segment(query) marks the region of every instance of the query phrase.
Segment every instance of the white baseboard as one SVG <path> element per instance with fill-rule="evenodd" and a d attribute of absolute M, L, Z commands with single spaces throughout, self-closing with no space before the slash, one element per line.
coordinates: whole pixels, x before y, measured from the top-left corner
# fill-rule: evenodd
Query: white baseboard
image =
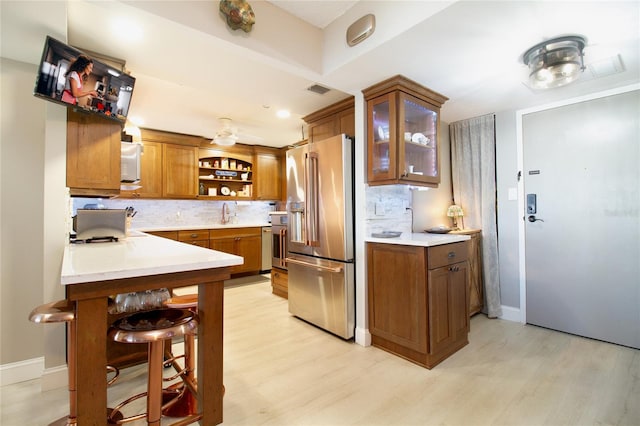
<path fill-rule="evenodd" d="M 501 307 L 502 311 L 502 315 L 498 318 L 505 320 L 523 323 L 522 314 L 520 308 L 513 307 L 502 305 Z"/>
<path fill-rule="evenodd" d="M 359 344 L 359 345 L 367 347 L 367 346 L 371 346 L 371 335 L 368 330 L 368 329 L 356 327 L 355 332 L 355 343 Z"/>
<path fill-rule="evenodd" d="M 0 365 L 0 386 L 3 386 L 21 382 L 41 377 L 44 370 L 44 357 L 36 358 L 12 363 Z"/>
<path fill-rule="evenodd" d="M 46 391 L 63 387 L 67 387 L 69 382 L 68 371 L 67 365 L 60 366 L 46 369 L 45 370 L 42 375 L 41 386 L 41 391 Z"/>
<path fill-rule="evenodd" d="M 36 358 L 8 364 L 0 365 L 0 386 L 4 386 L 35 379 L 41 379 L 42 390 L 49 390 L 68 386 L 68 380 L 67 365 L 44 369 L 44 357 Z"/>

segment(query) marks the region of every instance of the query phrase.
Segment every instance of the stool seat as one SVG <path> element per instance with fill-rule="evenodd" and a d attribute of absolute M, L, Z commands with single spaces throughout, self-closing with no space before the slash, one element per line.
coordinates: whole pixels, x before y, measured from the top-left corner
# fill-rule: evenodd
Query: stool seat
<path fill-rule="evenodd" d="M 29 315 L 29 320 L 35 323 L 45 323 L 68 322 L 73 321 L 75 317 L 74 303 L 65 299 L 41 305 L 33 309 Z"/>
<path fill-rule="evenodd" d="M 163 404 L 162 386 L 164 361 L 163 360 L 163 350 L 165 340 L 175 337 L 192 335 L 196 332 L 198 324 L 197 314 L 187 309 L 179 309 L 165 308 L 134 313 L 117 320 L 109 327 L 108 335 L 115 341 L 123 343 L 148 343 L 148 366 L 147 391 L 133 396 L 124 401 L 114 408 L 112 415 L 120 414 L 120 410 L 129 403 L 145 396 L 147 397 L 147 412 L 123 418 L 117 421 L 110 416 L 108 421 L 120 424 L 142 419 L 146 417 L 148 425 L 161 426 L 162 411 L 179 401 L 177 397 Z M 185 419 L 179 424 L 186 424 L 194 422 L 200 419 L 201 415 L 195 415 L 191 418 Z M 183 389 L 177 396 L 181 396 L 187 389 Z"/>
<path fill-rule="evenodd" d="M 110 328 L 108 334 L 114 341 L 125 343 L 149 343 L 167 339 L 174 337 L 192 333 L 197 329 L 197 321 L 194 321 L 196 314 L 186 309 L 154 309 L 156 310 L 138 312 L 119 319 L 114 322 Z"/>
<path fill-rule="evenodd" d="M 183 308 L 192 309 L 198 307 L 198 294 L 186 294 L 184 295 L 179 295 L 173 296 L 169 299 L 164 302 L 165 306 L 172 308 Z"/>

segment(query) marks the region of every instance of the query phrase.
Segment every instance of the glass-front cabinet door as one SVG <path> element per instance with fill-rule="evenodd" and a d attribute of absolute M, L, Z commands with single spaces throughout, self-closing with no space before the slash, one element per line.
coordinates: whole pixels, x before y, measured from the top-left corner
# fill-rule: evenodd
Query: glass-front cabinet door
<path fill-rule="evenodd" d="M 396 129 L 395 119 L 396 113 L 396 94 L 388 94 L 374 99 L 368 103 L 368 147 L 370 154 L 368 157 L 368 181 L 385 181 L 396 178 L 397 174 L 397 160 Z"/>
<path fill-rule="evenodd" d="M 438 121 L 438 114 L 437 109 L 425 102 L 412 96 L 402 93 L 400 97 L 399 108 L 399 126 L 398 140 L 399 152 L 398 163 L 400 179 L 412 181 L 437 184 L 440 180 L 439 173 L 438 139 L 437 135 Z"/>
<path fill-rule="evenodd" d="M 440 180 L 439 141 L 438 135 L 440 106 L 448 99 L 400 75 L 363 90 L 367 104 L 368 174 L 368 183 L 372 185 L 395 184 L 413 184 L 421 186 L 437 186 Z"/>

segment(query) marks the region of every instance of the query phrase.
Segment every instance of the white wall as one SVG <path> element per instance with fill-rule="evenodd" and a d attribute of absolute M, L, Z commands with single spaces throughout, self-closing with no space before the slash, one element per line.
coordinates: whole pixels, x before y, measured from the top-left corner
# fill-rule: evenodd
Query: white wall
<path fill-rule="evenodd" d="M 1 272 L 0 277 L 0 365 L 7 365 L 44 356 L 44 330 L 42 325 L 33 324 L 28 321 L 28 314 L 36 306 L 43 303 L 44 249 L 44 223 L 45 211 L 44 196 L 45 174 L 45 145 L 46 103 L 32 96 L 36 66 L 1 58 L 1 80 L 2 94 L 0 98 L 1 126 L 0 204 L 1 208 L 0 251 Z M 2 382 L 12 374 L 3 368 Z"/>
<path fill-rule="evenodd" d="M 518 186 L 518 168 L 516 122 L 516 111 L 505 111 L 496 114 L 496 158 L 498 242 L 500 288 L 501 302 L 503 306 L 519 308 L 519 248 L 518 235 L 519 230 L 518 199 L 508 199 L 514 196 Z"/>

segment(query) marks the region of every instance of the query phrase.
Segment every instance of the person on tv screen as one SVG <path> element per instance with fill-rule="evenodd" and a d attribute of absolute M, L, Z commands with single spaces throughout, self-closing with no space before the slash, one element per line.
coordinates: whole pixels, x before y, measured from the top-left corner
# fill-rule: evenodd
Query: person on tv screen
<path fill-rule="evenodd" d="M 93 59 L 92 59 L 85 55 L 79 55 L 71 64 L 65 76 L 66 78 L 65 88 L 62 95 L 62 101 L 75 105 L 77 104 L 79 98 L 87 96 L 91 96 L 95 97 L 99 94 L 95 91 L 82 91 L 83 87 L 83 83 L 91 73 L 93 69 Z"/>

